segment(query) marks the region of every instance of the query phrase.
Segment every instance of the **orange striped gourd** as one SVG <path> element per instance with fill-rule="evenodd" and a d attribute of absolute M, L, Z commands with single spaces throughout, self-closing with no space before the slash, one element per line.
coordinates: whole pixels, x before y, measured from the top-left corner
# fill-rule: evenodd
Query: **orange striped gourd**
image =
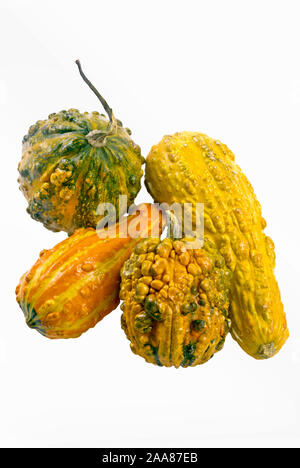
<path fill-rule="evenodd" d="M 17 300 L 25 316 L 28 327 L 36 329 L 47 338 L 76 338 L 100 321 L 106 315 L 119 305 L 119 296 L 120 270 L 123 264 L 129 257 L 134 247 L 140 238 L 131 238 L 128 230 L 134 221 L 144 218 L 147 222 L 141 224 L 140 237 L 148 237 L 157 225 L 161 227 L 162 219 L 161 212 L 153 205 L 145 204 L 140 206 L 136 213 L 128 218 L 128 229 L 125 217 L 116 225 L 115 237 L 99 238 L 109 234 L 108 230 L 97 231 L 92 228 L 80 228 L 71 236 L 58 244 L 52 249 L 42 251 L 38 260 L 30 270 L 23 275 L 16 289 Z"/>

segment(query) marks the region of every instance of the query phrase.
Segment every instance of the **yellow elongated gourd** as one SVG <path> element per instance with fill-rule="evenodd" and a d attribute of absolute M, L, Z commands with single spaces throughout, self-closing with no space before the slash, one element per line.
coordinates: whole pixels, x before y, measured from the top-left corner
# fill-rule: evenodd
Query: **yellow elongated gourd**
<path fill-rule="evenodd" d="M 204 203 L 205 236 L 213 242 L 224 257 L 227 265 L 233 273 L 230 312 L 232 323 L 232 336 L 247 353 L 257 359 L 270 358 L 278 352 L 285 342 L 289 335 L 287 324 L 279 289 L 274 274 L 275 260 L 274 245 L 271 239 L 264 232 L 266 223 L 262 216 L 261 207 L 249 182 L 235 161 L 234 155 L 226 145 L 203 134 L 194 132 L 184 132 L 169 136 L 165 136 L 159 144 L 152 147 L 146 161 L 146 186 L 156 202 L 176 203 L 192 203 L 194 208 L 196 203 Z"/>

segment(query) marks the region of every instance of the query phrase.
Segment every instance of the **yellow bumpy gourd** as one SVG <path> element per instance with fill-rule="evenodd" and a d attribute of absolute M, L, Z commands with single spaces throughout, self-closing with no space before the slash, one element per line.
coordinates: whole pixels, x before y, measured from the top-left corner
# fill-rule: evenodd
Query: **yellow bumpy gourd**
<path fill-rule="evenodd" d="M 165 239 L 147 239 L 140 242 L 135 248 L 129 260 L 125 262 L 121 272 L 121 282 L 120 297 L 124 302 L 121 307 L 123 311 L 121 324 L 130 342 L 132 351 L 141 356 L 148 362 L 162 366 L 188 367 L 203 364 L 222 348 L 230 326 L 228 317 L 229 297 L 229 287 L 231 280 L 231 272 L 226 268 L 224 259 L 211 244 L 208 240 L 202 249 L 187 249 L 184 241 Z"/>
<path fill-rule="evenodd" d="M 266 225 L 261 213 L 261 207 L 249 182 L 235 161 L 234 155 L 226 145 L 203 134 L 194 132 L 183 132 L 170 136 L 165 136 L 162 141 L 151 149 L 146 161 L 146 186 L 156 202 L 163 203 L 192 203 L 194 208 L 196 203 L 204 203 L 205 236 L 213 242 L 223 256 L 232 273 L 230 314 L 232 322 L 232 336 L 247 353 L 257 359 L 268 359 L 279 351 L 289 336 L 285 314 L 281 300 L 280 293 L 274 274 L 275 260 L 274 245 L 271 239 L 263 233 Z"/>

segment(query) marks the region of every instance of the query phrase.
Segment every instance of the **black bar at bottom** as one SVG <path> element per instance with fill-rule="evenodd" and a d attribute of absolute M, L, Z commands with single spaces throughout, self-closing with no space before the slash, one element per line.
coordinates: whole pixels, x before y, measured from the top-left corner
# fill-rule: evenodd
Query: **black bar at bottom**
<path fill-rule="evenodd" d="M 41 466 L 41 458 L 33 453 L 37 450 L 44 450 L 48 452 L 42 456 L 46 461 L 56 467 L 63 464 L 70 467 L 74 462 L 74 465 L 82 464 L 84 468 L 103 466 L 101 467 L 112 466 L 137 467 L 141 465 L 149 466 L 165 464 L 176 465 L 180 463 L 196 465 L 202 459 L 203 461 L 203 449 L 167 448 L 130 448 L 126 449 L 120 448 L 107 449 L 103 448 L 52 448 L 38 449 L 20 448 L 22 449 L 14 450 L 6 449 L 10 451 L 9 458 L 11 464 L 20 460 L 24 467 L 28 459 L 31 468 L 36 462 L 36 466 Z M 200 457 L 200 451 L 202 452 L 202 456 Z"/>

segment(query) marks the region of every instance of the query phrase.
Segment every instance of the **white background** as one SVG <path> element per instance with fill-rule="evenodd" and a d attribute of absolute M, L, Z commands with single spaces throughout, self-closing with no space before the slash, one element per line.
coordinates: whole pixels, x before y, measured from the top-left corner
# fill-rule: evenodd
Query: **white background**
<path fill-rule="evenodd" d="M 0 440 L 1 446 L 66 447 L 86 446 L 101 447 L 253 447 L 300 446 L 300 381 L 299 206 L 300 30 L 299 25 L 300 1 L 252 0 L 204 1 L 200 0 L 28 1 L 2 0 L 0 4 L 0 85 L 1 219 Z M 75 340 L 48 340 L 26 326 L 22 313 L 15 301 L 14 289 L 22 273 L 35 262 L 41 249 L 49 248 L 65 237 L 64 233 L 54 234 L 28 216 L 25 199 L 18 190 L 16 168 L 21 155 L 21 140 L 31 124 L 53 112 L 75 107 L 83 111 L 101 110 L 97 99 L 81 80 L 74 61 L 81 58 L 85 72 L 107 99 L 117 117 L 133 130 L 133 138 L 142 148 L 144 156 L 165 134 L 183 130 L 201 131 L 226 143 L 236 155 L 237 161 L 253 184 L 268 223 L 268 232 L 275 241 L 277 257 L 276 272 L 287 314 L 291 337 L 279 355 L 268 361 L 257 361 L 246 355 L 229 336 L 223 351 L 207 364 L 198 368 L 178 369 L 155 368 L 130 352 L 129 345 L 120 327 L 120 309 L 115 310 L 92 330 Z M 144 188 L 137 201 L 151 201 Z"/>

